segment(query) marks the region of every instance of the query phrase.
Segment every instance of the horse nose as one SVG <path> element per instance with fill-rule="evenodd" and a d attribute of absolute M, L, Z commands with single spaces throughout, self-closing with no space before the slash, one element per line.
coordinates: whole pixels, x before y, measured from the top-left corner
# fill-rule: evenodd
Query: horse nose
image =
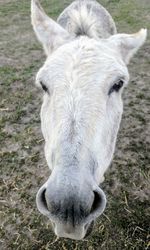
<path fill-rule="evenodd" d="M 44 184 L 40 189 L 37 194 L 36 197 L 36 202 L 38 210 L 44 215 L 48 216 L 49 218 L 49 213 L 46 200 L 45 195 L 46 189 L 46 185 Z"/>
<path fill-rule="evenodd" d="M 61 202 L 56 199 L 58 201 L 51 200 L 50 196 L 48 195 L 46 191 L 47 191 L 45 187 L 44 187 L 39 190 L 39 191 L 37 195 L 37 204 L 39 211 L 45 215 L 47 215 L 51 221 L 54 232 L 57 237 L 61 237 L 68 238 L 76 240 L 80 240 L 85 237 L 83 236 L 85 235 L 84 230 L 84 226 L 79 224 L 79 219 L 78 210 L 77 206 L 73 205 L 71 199 L 69 200 L 70 204 L 66 204 L 65 202 Z M 80 212 L 82 215 L 82 210 Z"/>
<path fill-rule="evenodd" d="M 84 225 L 77 225 L 74 227 L 73 227 L 70 225 L 63 224 L 61 223 L 57 223 L 54 230 L 55 234 L 59 237 L 68 238 L 76 240 L 80 240 L 84 238 L 85 234 Z"/>
<path fill-rule="evenodd" d="M 81 192 L 79 197 L 77 190 L 71 195 L 72 191 L 68 192 L 61 192 L 61 189 L 57 190 L 53 189 L 51 185 L 43 186 L 39 191 L 37 195 L 37 206 L 40 212 L 45 215 L 49 217 L 55 224 L 54 229 L 56 235 L 60 237 L 73 238 L 73 237 L 78 238 L 86 234 L 88 227 L 85 225 L 90 225 L 92 221 L 93 221 L 104 211 L 106 204 L 106 199 L 104 194 L 102 190 L 98 187 L 97 189 L 84 193 Z M 87 195 L 83 195 L 83 193 L 86 194 Z"/>
<path fill-rule="evenodd" d="M 41 194 L 42 200 L 45 204 L 45 206 L 52 216 L 53 216 L 66 225 L 64 230 L 68 233 L 71 233 L 74 229 L 77 224 L 81 224 L 84 219 L 88 216 L 89 212 L 88 206 L 84 206 L 84 202 L 75 193 L 71 194 L 70 192 L 66 193 L 60 194 L 60 192 L 49 192 L 49 189 L 45 189 Z"/>

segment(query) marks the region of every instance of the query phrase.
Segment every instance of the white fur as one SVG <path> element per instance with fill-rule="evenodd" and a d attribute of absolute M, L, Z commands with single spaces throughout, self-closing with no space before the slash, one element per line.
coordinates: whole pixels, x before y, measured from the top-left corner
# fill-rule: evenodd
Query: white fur
<path fill-rule="evenodd" d="M 55 229 L 55 233 L 59 236 L 67 237 L 77 239 L 83 238 L 86 232 L 84 225 L 99 216 L 104 210 L 106 201 L 103 192 L 98 186 L 104 179 L 104 175 L 112 160 L 118 131 L 123 110 L 121 94 L 129 79 L 129 75 L 126 65 L 132 56 L 144 42 L 146 38 L 146 30 L 143 29 L 136 34 L 129 35 L 123 34 L 110 35 L 107 39 L 98 39 L 98 37 L 81 36 L 76 37 L 49 18 L 46 15 L 40 7 L 36 0 L 32 0 L 32 23 L 38 38 L 43 45 L 48 56 L 44 65 L 37 74 L 36 84 L 41 87 L 41 82 L 47 87 L 48 91 L 44 96 L 41 114 L 42 131 L 45 139 L 45 154 L 49 168 L 53 171 L 47 183 L 40 190 L 37 196 L 37 204 L 39 209 L 43 214 L 47 215 L 41 202 L 40 198 L 44 189 L 48 190 L 46 194 L 46 198 L 47 204 L 51 207 L 50 197 L 53 192 L 53 197 L 65 203 L 71 193 L 73 197 L 80 189 L 81 193 L 78 198 L 78 202 L 84 198 L 86 204 L 90 207 L 90 202 L 94 199 L 92 192 L 96 189 L 104 203 L 89 215 L 85 221 L 78 226 L 78 230 L 61 223 L 57 218 L 53 219 L 53 215 L 49 216 L 52 221 L 56 223 Z M 108 94 L 111 87 L 120 79 L 124 79 L 124 85 L 120 91 Z M 85 7 L 82 12 L 88 19 L 88 14 Z M 75 19 L 78 16 L 75 10 Z M 88 191 L 87 190 L 91 190 L 91 197 Z M 69 229 L 71 233 L 67 233 Z M 88 23 L 91 23 L 89 18 Z M 66 191 L 62 192 L 63 188 Z"/>

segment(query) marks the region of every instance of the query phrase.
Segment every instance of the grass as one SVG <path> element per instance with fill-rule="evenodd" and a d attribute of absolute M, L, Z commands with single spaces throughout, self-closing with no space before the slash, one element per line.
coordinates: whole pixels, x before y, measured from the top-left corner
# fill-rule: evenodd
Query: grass
<path fill-rule="evenodd" d="M 150 161 L 149 156 L 150 145 L 148 129 L 149 113 L 149 65 L 150 41 L 149 39 L 143 48 L 130 64 L 131 83 L 124 93 L 124 97 L 125 109 L 114 160 L 111 167 L 106 175 L 106 180 L 103 186 L 107 196 L 108 200 L 107 208 L 104 215 L 97 221 L 93 232 L 88 239 L 78 242 L 65 239 L 56 239 L 53 233 L 50 229 L 50 225 L 46 218 L 39 214 L 36 207 L 35 200 L 35 196 L 38 189 L 44 182 L 49 175 L 49 171 L 46 165 L 43 149 L 43 141 L 40 128 L 40 121 L 39 116 L 41 101 L 41 94 L 33 85 L 35 74 L 44 61 L 45 57 L 41 47 L 36 40 L 30 22 L 30 1 L 24 0 L 1 0 L 1 7 L 0 17 L 1 29 L 1 39 L 0 48 L 1 52 L 0 77 L 0 92 L 1 96 L 0 111 L 0 139 L 1 145 L 0 149 L 1 179 L 1 205 L 2 209 L 1 216 L 1 240 L 3 250 L 7 249 L 20 250 L 29 249 L 36 250 L 71 249 L 78 250 L 82 249 L 93 250 L 148 250 L 150 245 L 149 240 L 148 220 L 149 210 L 148 204 L 149 190 L 149 182 L 148 165 Z M 142 27 L 150 28 L 150 22 L 149 18 L 150 6 L 149 0 L 132 0 L 128 1 L 120 0 L 101 0 L 100 2 L 108 9 L 116 21 L 119 32 L 135 32 Z M 52 17 L 56 18 L 63 9 L 71 0 L 41 0 L 43 6 Z"/>

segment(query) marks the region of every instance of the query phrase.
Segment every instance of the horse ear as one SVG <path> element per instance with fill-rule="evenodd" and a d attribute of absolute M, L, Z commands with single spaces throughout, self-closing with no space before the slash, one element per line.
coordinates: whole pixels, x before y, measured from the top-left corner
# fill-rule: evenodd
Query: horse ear
<path fill-rule="evenodd" d="M 128 64 L 130 60 L 137 51 L 144 43 L 146 39 L 147 35 L 147 29 L 141 29 L 140 31 L 134 34 L 117 34 L 110 37 L 109 39 L 112 44 L 112 46 L 115 46 L 120 53 L 122 57 L 122 58 L 126 64 Z"/>
<path fill-rule="evenodd" d="M 37 0 L 31 0 L 31 17 L 33 28 L 39 41 L 41 42 L 47 55 L 49 55 L 60 46 L 62 45 L 70 39 L 69 33 L 65 30 L 57 23 L 47 16 Z"/>

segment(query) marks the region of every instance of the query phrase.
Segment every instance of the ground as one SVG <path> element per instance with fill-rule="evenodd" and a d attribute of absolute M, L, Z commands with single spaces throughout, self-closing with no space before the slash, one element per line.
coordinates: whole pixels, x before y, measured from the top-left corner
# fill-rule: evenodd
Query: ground
<path fill-rule="evenodd" d="M 123 96 L 124 102 L 124 113 L 120 130 L 114 159 L 108 172 L 103 187 L 108 199 L 107 207 L 104 214 L 98 220 L 90 237 L 85 240 L 77 242 L 65 239 L 57 239 L 51 230 L 48 220 L 37 211 L 35 200 L 36 193 L 41 185 L 48 179 L 49 171 L 44 156 L 43 146 L 44 144 L 40 128 L 40 119 L 39 115 L 42 98 L 41 94 L 34 85 L 34 78 L 36 73 L 45 60 L 44 54 L 34 35 L 30 22 L 30 0 L 0 0 L 0 23 L 1 27 L 0 42 L 0 123 L 1 131 L 0 135 L 1 177 L 1 237 L 0 242 L 2 250 L 37 250 L 60 249 L 69 250 L 73 249 L 102 250 L 146 250 L 150 247 L 148 228 L 149 224 L 148 215 L 150 214 L 148 201 L 150 188 L 148 177 L 148 165 L 150 165 L 150 105 L 150 41 L 149 36 L 146 43 L 129 65 L 129 69 L 131 77 L 130 83 Z M 141 28 L 150 28 L 150 0 L 102 0 L 100 1 L 109 11 L 115 20 L 119 32 L 136 32 Z M 51 16 L 55 18 L 71 0 L 42 0 L 43 5 Z"/>

